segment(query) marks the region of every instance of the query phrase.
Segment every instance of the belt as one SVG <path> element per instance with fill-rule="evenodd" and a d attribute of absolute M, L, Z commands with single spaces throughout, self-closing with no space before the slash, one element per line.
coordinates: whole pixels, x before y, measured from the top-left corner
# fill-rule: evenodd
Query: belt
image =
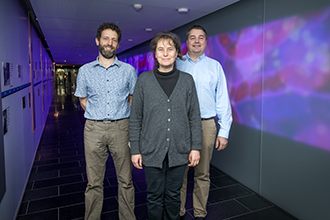
<path fill-rule="evenodd" d="M 211 117 L 209 118 L 201 118 L 202 121 L 207 120 L 215 119 L 213 118 L 215 117 Z"/>
<path fill-rule="evenodd" d="M 118 121 L 126 119 L 128 119 L 128 116 L 127 118 L 123 118 L 114 120 L 109 119 L 97 120 L 87 119 L 89 120 L 97 122 L 109 123 Z"/>

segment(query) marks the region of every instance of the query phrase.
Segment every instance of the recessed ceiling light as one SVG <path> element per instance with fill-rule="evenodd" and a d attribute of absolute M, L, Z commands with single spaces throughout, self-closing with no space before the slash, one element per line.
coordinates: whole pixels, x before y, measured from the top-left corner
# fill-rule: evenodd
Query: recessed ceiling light
<path fill-rule="evenodd" d="M 177 10 L 180 14 L 184 14 L 188 13 L 189 9 L 187 8 L 178 8 Z"/>
<path fill-rule="evenodd" d="M 134 4 L 133 7 L 136 11 L 140 11 L 142 9 L 142 5 L 140 4 Z"/>
<path fill-rule="evenodd" d="M 145 28 L 145 31 L 150 32 L 152 31 L 152 28 Z"/>

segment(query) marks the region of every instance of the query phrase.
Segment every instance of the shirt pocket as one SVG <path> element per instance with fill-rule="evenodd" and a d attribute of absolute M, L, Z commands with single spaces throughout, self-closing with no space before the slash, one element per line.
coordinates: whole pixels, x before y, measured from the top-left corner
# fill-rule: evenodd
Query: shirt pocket
<path fill-rule="evenodd" d="M 208 90 L 213 89 L 211 90 L 215 90 L 217 82 L 217 80 L 216 73 L 210 72 L 210 74 L 203 74 L 202 77 L 199 77 L 200 82 L 199 84 L 204 88 Z"/>

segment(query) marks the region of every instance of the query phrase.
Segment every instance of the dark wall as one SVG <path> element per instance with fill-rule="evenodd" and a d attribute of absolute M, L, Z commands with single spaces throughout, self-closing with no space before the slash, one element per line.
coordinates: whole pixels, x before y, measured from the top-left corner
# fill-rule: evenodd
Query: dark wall
<path fill-rule="evenodd" d="M 231 129 L 228 147 L 223 151 L 213 153 L 212 164 L 299 219 L 330 219 L 329 199 L 330 195 L 330 141 L 329 137 L 330 129 L 330 101 L 330 36 L 330 1 L 323 0 L 243 0 L 174 30 L 184 42 L 186 30 L 194 24 L 201 24 L 207 29 L 209 36 L 217 36 L 223 33 L 234 33 L 241 34 L 233 43 L 236 51 L 241 50 L 249 54 L 239 68 L 253 64 L 259 67 L 251 77 L 253 81 L 243 74 L 239 76 L 248 78 L 245 81 L 239 78 L 233 79 L 237 71 L 242 70 L 237 68 L 237 62 L 230 66 L 227 59 L 225 63 L 218 59 L 223 64 L 228 82 L 233 110 L 234 122 Z M 243 100 L 238 99 L 238 90 L 232 93 L 232 89 L 241 89 L 243 85 L 252 86 L 260 90 L 260 94 L 253 97 L 247 97 Z M 261 30 L 259 45 L 244 44 L 243 32 L 252 35 L 254 29 Z M 148 52 L 148 42 L 121 54 L 119 58 L 125 58 Z M 256 50 L 260 51 L 260 56 L 256 58 Z M 207 48 L 216 54 L 215 48 Z M 287 33 L 285 40 L 280 38 Z M 314 39 L 321 39 L 325 41 L 318 42 Z M 242 31 L 247 29 L 251 30 L 246 32 Z"/>
<path fill-rule="evenodd" d="M 261 135 L 261 130 L 251 129 L 246 126 L 238 124 L 234 122 L 231 129 L 229 140 L 229 145 L 225 152 L 226 152 L 227 156 L 220 156 L 225 154 L 222 152 L 214 152 L 212 163 L 256 192 L 259 192 L 260 174 L 260 157 Z M 252 26 L 262 24 L 264 20 L 264 1 L 251 0 L 249 1 L 241 1 L 225 8 L 188 24 L 181 28 L 174 31 L 184 39 L 186 30 L 193 25 L 196 24 L 202 25 L 208 32 L 209 37 L 222 33 L 226 33 L 238 30 Z M 261 77 L 259 82 L 261 85 Z"/>

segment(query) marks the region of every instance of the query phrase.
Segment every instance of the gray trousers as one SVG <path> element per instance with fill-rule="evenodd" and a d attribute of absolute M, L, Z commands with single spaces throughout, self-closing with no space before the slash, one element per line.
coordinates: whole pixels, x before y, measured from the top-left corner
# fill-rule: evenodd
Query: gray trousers
<path fill-rule="evenodd" d="M 119 220 L 135 220 L 134 209 L 134 188 L 132 180 L 132 167 L 130 150 L 128 144 L 128 130 L 129 120 L 125 119 L 118 121 L 107 123 L 89 120 L 87 119 L 85 124 L 84 135 L 85 152 L 86 164 L 86 168 L 88 183 L 85 193 L 85 220 L 99 220 L 100 218 L 103 204 L 103 184 L 106 167 L 106 162 L 110 152 L 114 162 L 118 183 Z"/>
<path fill-rule="evenodd" d="M 207 214 L 206 207 L 209 194 L 210 184 L 210 172 L 209 174 L 210 167 L 210 163 L 214 147 L 215 139 L 217 134 L 217 130 L 214 119 L 202 121 L 202 149 L 200 152 L 200 160 L 198 165 L 194 167 L 194 182 L 193 197 L 193 201 L 194 217 L 205 217 Z M 181 205 L 180 214 L 181 216 L 185 215 L 186 210 L 185 207 L 186 200 L 187 180 L 187 173 L 189 169 L 187 165 L 184 177 L 183 184 L 181 190 Z"/>

